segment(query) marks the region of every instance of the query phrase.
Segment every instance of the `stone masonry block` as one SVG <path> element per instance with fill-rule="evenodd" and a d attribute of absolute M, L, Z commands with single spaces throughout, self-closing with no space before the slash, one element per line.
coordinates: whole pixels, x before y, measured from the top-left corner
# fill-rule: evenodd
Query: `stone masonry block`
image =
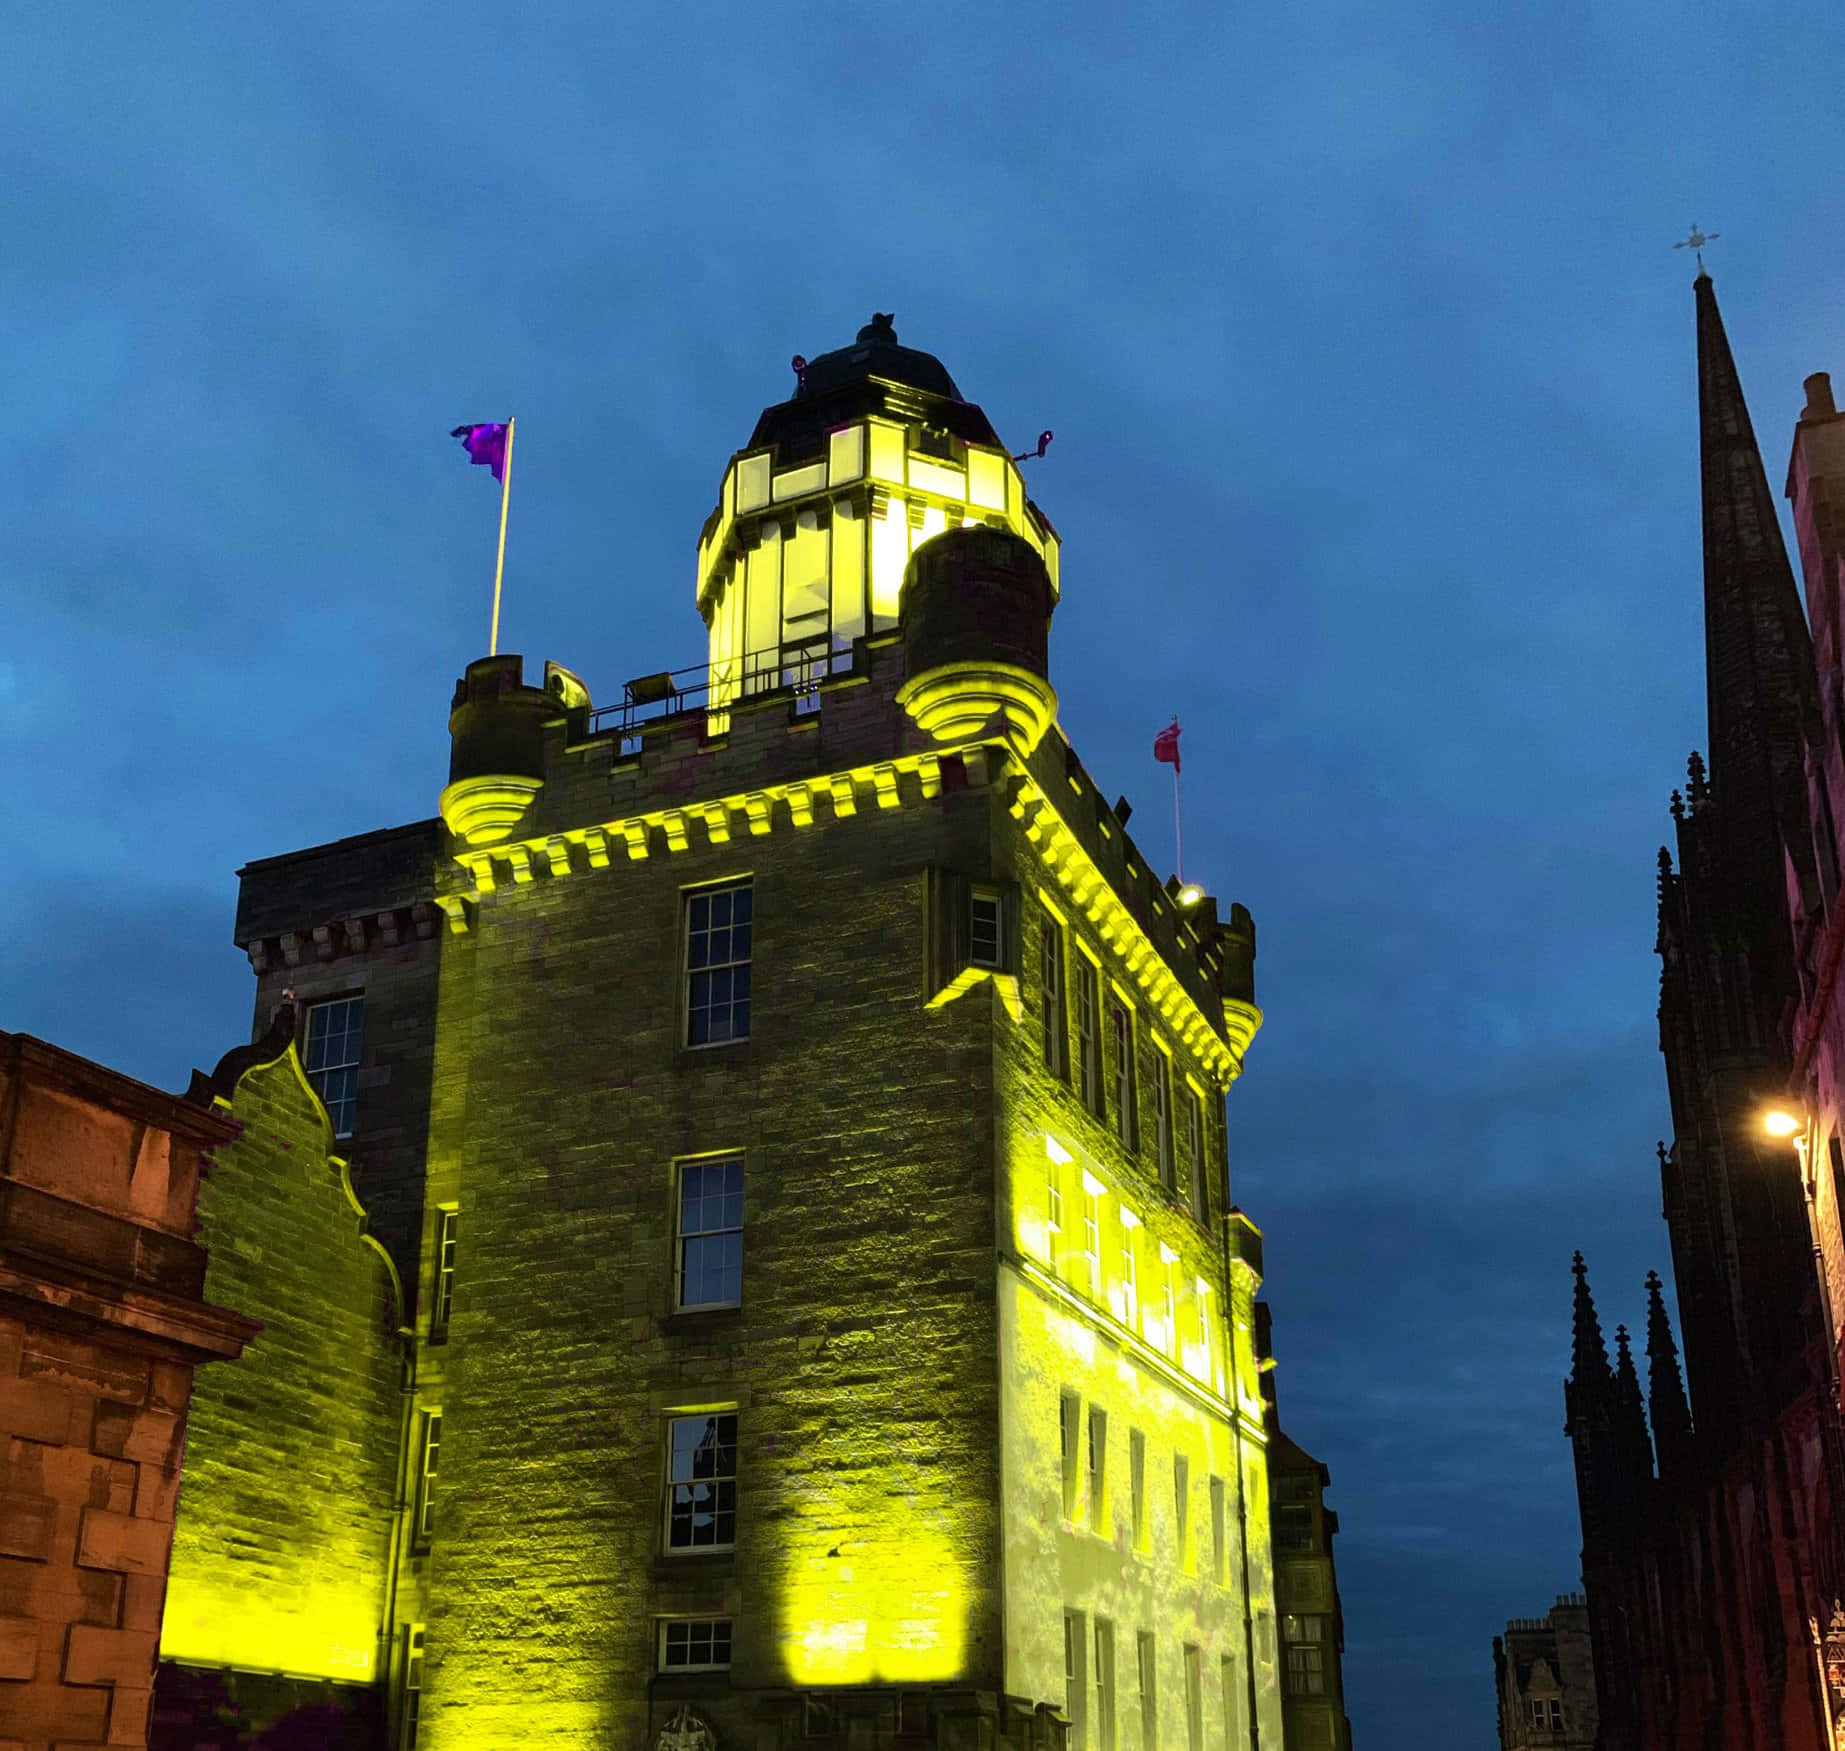
<path fill-rule="evenodd" d="M 79 1532 L 77 1562 L 83 1566 L 139 1574 L 158 1574 L 165 1570 L 171 1536 L 171 1526 L 162 1522 L 89 1507 L 83 1513 Z"/>
<path fill-rule="evenodd" d="M 159 1638 L 157 1632 L 125 1630 L 78 1624 L 70 1627 L 64 1661 L 64 1682 L 74 1685 L 117 1685 L 151 1691 Z"/>
<path fill-rule="evenodd" d="M 94 1451 L 107 1456 L 145 1464 L 171 1466 L 177 1459 L 181 1426 L 180 1419 L 171 1413 L 154 1410 L 134 1411 L 128 1407 L 105 1403 L 98 1408 L 92 1444 Z"/>
<path fill-rule="evenodd" d="M 14 1492 L 0 1493 L 0 1555 L 38 1561 L 48 1560 L 56 1527 L 58 1503 L 48 1497 Z"/>
<path fill-rule="evenodd" d="M 61 1386 L 49 1381 L 9 1378 L 0 1381 L 0 1431 L 24 1439 L 60 1445 L 68 1439 L 73 1396 Z"/>
<path fill-rule="evenodd" d="M 16 1617 L 0 1617 L 0 1680 L 29 1681 L 35 1676 L 41 1627 L 33 1620 Z"/>

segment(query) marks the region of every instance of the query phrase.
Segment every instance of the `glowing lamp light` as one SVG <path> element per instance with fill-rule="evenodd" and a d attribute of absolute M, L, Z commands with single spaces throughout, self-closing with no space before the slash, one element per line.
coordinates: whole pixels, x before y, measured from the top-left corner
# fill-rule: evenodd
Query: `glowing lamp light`
<path fill-rule="evenodd" d="M 1767 1135 L 1776 1139 L 1790 1139 L 1803 1129 L 1802 1119 L 1794 1112 L 1782 1107 L 1775 1107 L 1767 1110 L 1762 1117 L 1763 1128 Z"/>
<path fill-rule="evenodd" d="M 1180 888 L 1175 897 L 1179 906 L 1188 909 L 1198 904 L 1204 898 L 1204 890 L 1198 883 L 1187 883 Z"/>

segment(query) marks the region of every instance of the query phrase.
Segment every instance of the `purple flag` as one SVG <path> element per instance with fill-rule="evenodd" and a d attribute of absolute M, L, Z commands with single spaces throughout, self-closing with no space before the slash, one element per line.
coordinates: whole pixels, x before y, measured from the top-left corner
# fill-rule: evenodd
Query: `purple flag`
<path fill-rule="evenodd" d="M 503 481 L 508 427 L 502 423 L 464 424 L 452 430 L 450 435 L 461 440 L 473 464 L 489 466 L 496 481 Z"/>

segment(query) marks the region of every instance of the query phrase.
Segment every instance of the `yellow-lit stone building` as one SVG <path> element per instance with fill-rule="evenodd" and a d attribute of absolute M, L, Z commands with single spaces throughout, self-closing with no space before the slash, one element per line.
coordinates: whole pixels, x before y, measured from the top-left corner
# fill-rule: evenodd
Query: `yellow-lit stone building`
<path fill-rule="evenodd" d="M 215 1177 L 204 1237 L 237 1293 L 206 1289 L 283 1335 L 205 1378 L 174 1555 L 163 1692 L 253 1717 L 312 1702 L 355 1743 L 411 1748 L 896 1746 L 1281 1751 L 1282 1728 L 1261 1383 L 1254 1337 L 1261 1236 L 1228 1202 L 1223 1100 L 1257 1026 L 1250 917 L 1160 879 L 1057 727 L 1047 641 L 1059 590 L 1059 539 L 985 415 L 881 317 L 810 366 L 729 462 L 697 547 L 696 600 L 710 648 L 696 670 L 639 677 L 600 710 L 573 673 L 498 655 L 471 664 L 456 690 L 440 818 L 247 866 L 238 916 L 266 1038 L 220 1067 L 204 1092 L 243 1123 L 249 1172 Z M 339 1413 L 302 1417 L 290 1368 L 340 1371 Z M 169 1742 L 200 1744 L 198 1718 L 173 1702 Z M 395 1467 L 393 1512 L 379 1514 L 378 1455 Z M 337 1563 L 308 1547 L 338 1532 Z"/>

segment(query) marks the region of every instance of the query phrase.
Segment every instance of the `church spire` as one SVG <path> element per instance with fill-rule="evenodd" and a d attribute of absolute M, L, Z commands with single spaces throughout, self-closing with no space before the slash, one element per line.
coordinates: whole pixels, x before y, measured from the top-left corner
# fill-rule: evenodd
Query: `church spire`
<path fill-rule="evenodd" d="M 1751 899 L 1778 901 L 1782 892 L 1782 837 L 1798 859 L 1808 858 L 1802 734 L 1817 718 L 1817 699 L 1809 634 L 1735 364 L 1709 275 L 1701 272 L 1694 283 L 1697 336 L 1710 779 L 1721 831 L 1732 853 L 1751 867 L 1738 871 Z"/>
<path fill-rule="evenodd" d="M 1622 1460 L 1631 1480 L 1650 1479 L 1653 1473 L 1653 1451 L 1647 1428 L 1644 1405 L 1626 1327 L 1620 1324 L 1616 1329 L 1617 1358 L 1614 1371 L 1616 1431 Z"/>
<path fill-rule="evenodd" d="M 1612 1381 L 1605 1342 L 1587 1278 L 1586 1266 L 1581 1251 L 1573 1254 L 1573 1328 L 1571 1384 L 1580 1390 L 1605 1389 Z"/>
<path fill-rule="evenodd" d="M 1661 1479 L 1683 1476 L 1693 1455 L 1693 1429 L 1677 1352 L 1663 1298 L 1661 1279 L 1656 1271 L 1649 1271 L 1646 1280 L 1648 1303 L 1647 1324 L 1648 1388 L 1649 1408 Z"/>

